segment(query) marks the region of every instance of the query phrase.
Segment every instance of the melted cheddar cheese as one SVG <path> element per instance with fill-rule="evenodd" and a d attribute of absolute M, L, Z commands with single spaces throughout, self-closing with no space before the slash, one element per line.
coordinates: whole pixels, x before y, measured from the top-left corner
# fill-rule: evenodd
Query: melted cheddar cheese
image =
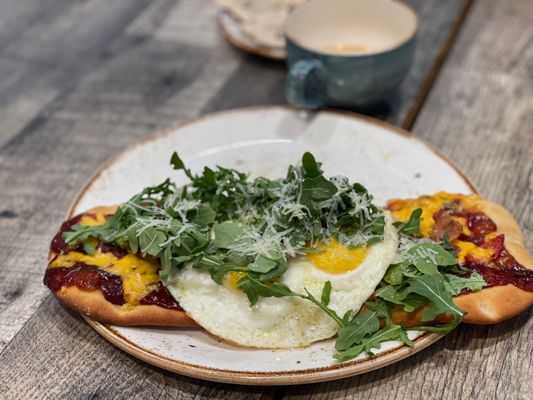
<path fill-rule="evenodd" d="M 79 222 L 79 225 L 90 226 L 96 226 L 103 225 L 106 221 L 105 215 L 101 212 L 98 212 L 94 214 L 95 216 L 93 219 L 92 215 L 83 215 Z"/>
<path fill-rule="evenodd" d="M 467 211 L 476 211 L 479 198 L 477 195 L 470 195 L 452 194 L 443 192 L 439 192 L 432 196 L 422 196 L 416 199 L 398 200 L 391 201 L 388 206 L 392 213 L 395 219 L 403 222 L 407 221 L 414 210 L 418 208 L 422 209 L 420 228 L 421 235 L 425 237 L 430 237 L 435 223 L 434 214 L 443 208 L 446 203 L 459 200 L 463 209 Z M 457 239 L 452 242 L 457 249 L 457 257 L 460 263 L 464 263 L 466 255 L 469 255 L 477 260 L 484 262 L 489 261 L 494 254 L 494 249 L 480 247 L 471 242 L 463 241 Z M 463 234 L 468 237 L 472 233 L 469 229 L 467 219 L 462 217 L 453 216 L 452 218 L 461 224 Z M 487 235 L 486 239 L 490 239 L 496 235 L 495 233 Z"/>
<path fill-rule="evenodd" d="M 74 251 L 70 251 L 55 258 L 49 265 L 50 268 L 61 267 L 70 267 L 79 262 L 98 267 L 113 274 L 118 275 L 122 278 L 124 297 L 127 304 L 137 305 L 142 298 L 156 288 L 160 280 L 159 273 L 159 265 L 155 262 L 148 261 L 130 253 L 120 259 L 110 252 L 103 253 L 99 251 L 93 255 L 89 255 Z M 106 220 L 104 213 L 97 213 L 93 215 L 84 215 L 80 221 L 80 225 L 93 226 L 104 224 Z"/>
<path fill-rule="evenodd" d="M 465 256 L 469 255 L 477 260 L 484 262 L 489 261 L 494 254 L 494 250 L 490 248 L 482 248 L 478 246 L 471 242 L 456 240 L 452 243 L 458 248 L 457 257 L 462 264 L 465 260 Z"/>
<path fill-rule="evenodd" d="M 59 267 L 70 267 L 79 262 L 95 266 L 114 274 L 118 275 L 122 278 L 124 295 L 125 301 L 130 304 L 138 304 L 141 299 L 155 288 L 160 279 L 158 272 L 159 270 L 159 265 L 142 259 L 134 254 L 129 254 L 119 259 L 111 253 L 103 253 L 99 252 L 93 255 L 88 255 L 73 251 L 59 256 L 50 264 L 50 268 Z"/>
<path fill-rule="evenodd" d="M 418 208 L 422 209 L 420 228 L 421 234 L 425 237 L 429 237 L 435 223 L 433 215 L 444 207 L 445 204 L 458 198 L 466 209 L 475 208 L 476 201 L 479 197 L 476 195 L 468 195 L 454 194 L 443 192 L 439 192 L 432 196 L 422 196 L 416 199 L 398 200 L 394 200 L 389 203 L 389 208 L 396 220 L 404 222 L 408 220 L 412 212 Z M 459 218 L 457 219 L 463 226 L 464 234 L 469 234 L 465 219 Z"/>

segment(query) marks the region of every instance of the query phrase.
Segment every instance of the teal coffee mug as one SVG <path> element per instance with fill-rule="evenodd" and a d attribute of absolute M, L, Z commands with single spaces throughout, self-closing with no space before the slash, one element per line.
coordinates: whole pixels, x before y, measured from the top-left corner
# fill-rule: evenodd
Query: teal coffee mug
<path fill-rule="evenodd" d="M 418 18 L 415 12 L 405 3 L 395 0 L 312 0 L 294 11 L 286 22 L 285 33 L 287 60 L 289 71 L 286 84 L 286 95 L 288 102 L 295 106 L 308 109 L 317 109 L 327 106 L 355 109 L 368 108 L 385 99 L 398 87 L 407 74 L 411 64 L 415 48 L 416 33 L 418 28 Z"/>

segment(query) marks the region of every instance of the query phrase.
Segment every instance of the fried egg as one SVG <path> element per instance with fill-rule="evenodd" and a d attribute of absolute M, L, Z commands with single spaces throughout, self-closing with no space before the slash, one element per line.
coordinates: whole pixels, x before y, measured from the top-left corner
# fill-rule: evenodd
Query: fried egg
<path fill-rule="evenodd" d="M 251 308 L 248 298 L 237 286 L 237 282 L 243 275 L 238 272 L 232 272 L 226 275 L 223 285 L 216 284 L 206 271 L 194 269 L 189 265 L 182 269 L 173 272 L 165 285 L 188 315 L 209 332 L 229 342 L 243 346 L 259 348 L 286 348 L 306 346 L 314 342 L 332 337 L 338 332 L 338 325 L 319 307 L 307 300 L 293 297 L 272 298 L 262 298 Z M 332 286 L 329 307 L 342 317 L 346 312 L 352 310 L 356 312 L 371 295 L 383 277 L 389 265 L 395 257 L 398 239 L 396 231 L 392 225 L 390 217 L 387 213 L 384 240 L 368 247 L 350 249 L 333 239 L 318 246 L 320 251 L 290 259 L 287 271 L 279 280 L 295 292 L 304 293 L 306 289 L 319 300 L 325 283 L 330 280 Z"/>

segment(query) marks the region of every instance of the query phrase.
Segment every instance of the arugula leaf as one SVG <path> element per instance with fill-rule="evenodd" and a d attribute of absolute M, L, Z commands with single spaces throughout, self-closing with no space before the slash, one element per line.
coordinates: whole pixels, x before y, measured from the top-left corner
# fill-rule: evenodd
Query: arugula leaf
<path fill-rule="evenodd" d="M 138 252 L 139 247 L 139 243 L 138 238 L 136 234 L 136 231 L 130 227 L 127 231 L 127 238 L 130 249 L 134 254 Z"/>
<path fill-rule="evenodd" d="M 383 281 L 391 285 L 400 285 L 404 278 L 404 271 L 412 264 L 408 261 L 404 261 L 396 264 L 391 264 L 388 269 L 384 276 Z"/>
<path fill-rule="evenodd" d="M 200 206 L 196 211 L 196 215 L 193 219 L 194 223 L 202 227 L 207 227 L 211 224 L 215 222 L 216 218 L 216 213 L 214 209 L 209 206 Z"/>
<path fill-rule="evenodd" d="M 259 274 L 259 280 L 263 282 L 267 282 L 280 277 L 287 271 L 288 266 L 288 262 L 284 259 L 279 256 L 274 260 L 276 264 L 274 268 L 269 271 L 268 272 Z"/>
<path fill-rule="evenodd" d="M 90 239 L 87 239 L 82 241 L 82 244 L 84 248 L 84 250 L 87 254 L 91 255 L 96 253 L 96 248 L 94 244 Z"/>
<path fill-rule="evenodd" d="M 316 215 L 318 211 L 317 206 L 318 202 L 328 199 L 336 193 L 337 189 L 335 185 L 321 175 L 318 176 L 305 178 L 302 183 L 302 190 L 300 200 L 300 202 L 310 210 L 313 215 Z"/>
<path fill-rule="evenodd" d="M 334 355 L 334 358 L 340 361 L 345 361 L 356 357 L 364 351 L 371 356 L 375 355 L 371 352 L 374 348 L 379 349 L 382 342 L 390 340 L 399 339 L 405 344 L 410 347 L 414 347 L 413 343 L 407 336 L 407 335 L 401 326 L 392 323 L 387 325 L 383 328 L 378 330 L 371 336 L 367 338 L 363 338 L 360 343 L 349 348 Z"/>
<path fill-rule="evenodd" d="M 404 311 L 408 312 L 412 312 L 419 308 L 427 303 L 427 299 L 410 292 L 407 287 L 399 287 L 387 285 L 382 287 L 375 292 L 376 296 L 391 303 L 403 306 Z"/>
<path fill-rule="evenodd" d="M 319 165 L 316 161 L 313 155 L 309 152 L 305 152 L 302 158 L 302 166 L 304 177 L 315 178 L 322 174 L 322 172 Z"/>
<path fill-rule="evenodd" d="M 438 266 L 448 266 L 457 264 L 456 257 L 443 249 L 440 245 L 432 243 L 421 243 L 411 247 L 407 252 L 412 262 L 417 268 L 421 272 L 427 275 L 439 275 Z"/>
<path fill-rule="evenodd" d="M 250 302 L 250 307 L 256 304 L 260 296 L 263 297 L 274 297 L 299 296 L 284 284 L 280 283 L 276 283 L 266 284 L 248 274 L 239 280 L 237 285 L 247 296 Z"/>
<path fill-rule="evenodd" d="M 387 285 L 382 287 L 375 292 L 376 297 L 381 298 L 391 303 L 401 305 L 405 305 L 404 300 L 407 294 L 405 288 L 403 288 L 391 285 Z"/>
<path fill-rule="evenodd" d="M 449 234 L 445 233 L 443 238 L 443 242 L 441 244 L 442 248 L 443 248 L 448 252 L 453 255 L 456 256 L 456 250 L 449 240 L 448 235 Z"/>
<path fill-rule="evenodd" d="M 326 281 L 326 282 L 324 285 L 321 296 L 321 303 L 327 306 L 329 305 L 331 292 L 332 286 L 330 281 Z"/>
<path fill-rule="evenodd" d="M 224 249 L 231 249 L 237 243 L 245 243 L 249 241 L 245 236 L 245 227 L 241 223 L 228 221 L 219 224 L 215 224 L 213 228 L 214 232 L 214 243 L 217 248 Z"/>
<path fill-rule="evenodd" d="M 189 169 L 186 168 L 184 163 L 177 153 L 178 152 L 173 152 L 170 162 L 175 170 L 183 170 L 187 176 L 191 179 L 194 179 Z"/>
<path fill-rule="evenodd" d="M 229 263 L 224 263 L 223 259 L 215 256 L 202 256 L 194 265 L 193 263 L 193 268 L 199 269 L 204 268 L 208 271 L 213 281 L 222 286 L 224 276 L 230 271 L 249 272 L 248 268 Z"/>
<path fill-rule="evenodd" d="M 168 273 L 169 274 L 173 264 L 172 259 L 172 254 L 171 247 L 169 246 L 163 251 L 164 255 L 161 259 L 161 265 L 160 276 L 163 276 L 168 277 Z"/>
<path fill-rule="evenodd" d="M 383 319 L 390 321 L 390 314 L 391 308 L 386 301 L 383 300 L 378 298 L 372 301 L 367 301 L 364 305 L 367 309 L 376 312 L 378 318 Z"/>
<path fill-rule="evenodd" d="M 397 221 L 392 224 L 397 228 L 398 232 L 403 234 L 407 236 L 415 237 L 420 235 L 420 220 L 422 213 L 422 209 L 417 207 L 411 214 L 407 222 L 401 222 Z"/>
<path fill-rule="evenodd" d="M 306 295 L 296 294 L 297 296 L 310 301 L 319 307 L 327 314 L 341 327 L 345 326 L 344 318 L 340 318 L 336 312 L 321 301 L 319 301 L 306 289 L 305 288 Z M 326 286 L 327 282 L 325 285 Z M 323 291 L 324 293 L 324 288 Z"/>
<path fill-rule="evenodd" d="M 259 255 L 254 261 L 254 262 L 249 265 L 250 270 L 255 272 L 262 273 L 267 273 L 274 269 L 277 265 L 276 261 L 273 260 L 263 255 Z"/>
<path fill-rule="evenodd" d="M 361 343 L 365 336 L 375 333 L 379 328 L 379 320 L 376 311 L 366 311 L 357 314 L 354 318 L 353 317 L 347 325 L 339 329 L 338 336 L 335 346 L 338 351 L 344 351 L 356 344 Z"/>
<path fill-rule="evenodd" d="M 422 321 L 424 322 L 431 321 L 441 314 L 448 312 L 454 315 L 455 321 L 459 322 L 464 314 L 464 312 L 454 304 L 451 295 L 446 289 L 445 280 L 441 275 L 433 275 L 431 276 L 425 275 L 415 279 L 411 279 L 408 284 L 408 289 L 407 293 L 415 293 L 427 298 L 430 302 L 429 306 L 422 316 Z"/>
<path fill-rule="evenodd" d="M 414 347 L 413 341 L 409 340 L 406 334 L 403 329 L 400 325 L 390 324 L 382 329 L 381 329 L 368 339 L 365 343 L 365 349 L 368 354 L 372 356 L 373 354 L 371 350 L 374 348 L 379 349 L 382 342 L 390 340 L 399 339 L 405 344 L 409 347 Z"/>
<path fill-rule="evenodd" d="M 471 273 L 469 277 L 461 277 L 448 273 L 444 274 L 446 289 L 447 287 L 447 291 L 453 295 L 457 295 L 463 291 L 464 289 L 468 289 L 474 292 L 481 290 L 486 285 L 486 281 L 482 277 L 480 274 L 475 271 Z"/>
<path fill-rule="evenodd" d="M 148 228 L 139 235 L 139 246 L 142 253 L 154 256 L 158 256 L 162 250 L 160 245 L 165 241 L 166 237 L 164 233 L 155 229 Z"/>

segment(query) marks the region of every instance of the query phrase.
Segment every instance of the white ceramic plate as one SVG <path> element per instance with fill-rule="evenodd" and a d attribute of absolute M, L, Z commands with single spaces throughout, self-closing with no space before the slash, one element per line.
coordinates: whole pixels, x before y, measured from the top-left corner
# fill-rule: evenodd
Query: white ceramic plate
<path fill-rule="evenodd" d="M 103 166 L 85 186 L 71 208 L 71 215 L 98 205 L 115 204 L 126 200 L 146 186 L 159 183 L 169 176 L 183 184 L 183 173 L 172 171 L 169 165 L 170 156 L 176 149 L 191 170 L 198 172 L 206 165 L 231 167 L 272 178 L 282 176 L 289 164 L 297 162 L 305 151 L 310 151 L 322 162 L 326 175 L 342 174 L 365 185 L 380 204 L 393 197 L 410 197 L 442 191 L 470 193 L 476 189 L 453 163 L 446 159 L 438 152 L 401 130 L 378 121 L 350 113 L 324 112 L 309 114 L 282 107 L 266 107 L 236 110 L 214 114 L 181 124 L 133 145 Z M 167 329 L 108 326 L 87 320 L 97 331 L 120 348 L 147 362 L 178 373 L 215 381 L 249 384 L 298 384 L 336 379 L 369 371 L 402 359 L 424 348 L 439 339 L 441 335 L 411 332 L 410 336 L 416 343 L 412 350 L 394 341 L 383 344 L 373 359 L 362 355 L 352 362 L 336 363 L 333 359 L 334 339 L 323 341 L 306 348 L 286 350 L 256 350 L 230 346 L 199 329 Z"/>

